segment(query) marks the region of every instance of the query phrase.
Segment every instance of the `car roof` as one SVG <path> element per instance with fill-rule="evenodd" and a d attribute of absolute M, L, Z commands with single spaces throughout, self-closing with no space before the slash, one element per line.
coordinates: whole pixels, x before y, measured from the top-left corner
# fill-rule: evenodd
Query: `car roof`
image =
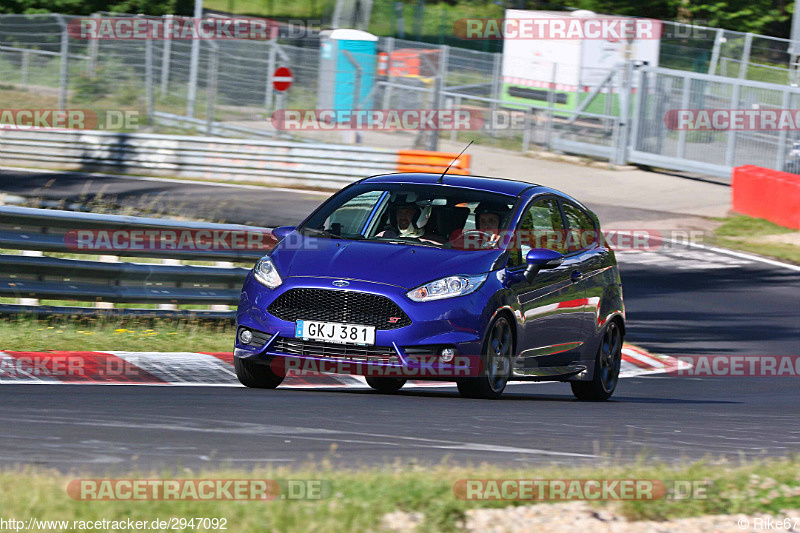
<path fill-rule="evenodd" d="M 538 185 L 520 181 L 500 178 L 446 174 L 442 183 L 445 185 L 461 187 L 516 196 L 529 189 L 542 187 Z M 442 174 L 436 173 L 395 173 L 374 176 L 364 179 L 360 183 L 392 183 L 425 184 L 435 184 Z"/>

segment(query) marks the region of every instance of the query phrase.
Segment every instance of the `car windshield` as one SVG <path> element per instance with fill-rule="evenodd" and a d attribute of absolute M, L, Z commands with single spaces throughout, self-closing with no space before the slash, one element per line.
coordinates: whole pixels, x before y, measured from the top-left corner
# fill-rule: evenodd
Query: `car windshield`
<path fill-rule="evenodd" d="M 309 218 L 298 230 L 305 235 L 317 237 L 385 242 L 401 245 L 419 245 L 467 250 L 491 249 L 497 247 L 502 233 L 508 227 L 516 200 L 513 196 L 451 186 L 408 184 L 365 183 L 348 189 L 331 199 Z"/>

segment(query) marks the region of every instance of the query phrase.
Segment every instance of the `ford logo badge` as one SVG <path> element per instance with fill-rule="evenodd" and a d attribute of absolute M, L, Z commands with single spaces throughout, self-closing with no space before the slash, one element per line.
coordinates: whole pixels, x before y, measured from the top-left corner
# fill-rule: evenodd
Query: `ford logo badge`
<path fill-rule="evenodd" d="M 333 281 L 332 284 L 337 287 L 344 287 L 349 286 L 350 283 L 348 281 L 342 280 L 335 280 L 337 281 Z"/>

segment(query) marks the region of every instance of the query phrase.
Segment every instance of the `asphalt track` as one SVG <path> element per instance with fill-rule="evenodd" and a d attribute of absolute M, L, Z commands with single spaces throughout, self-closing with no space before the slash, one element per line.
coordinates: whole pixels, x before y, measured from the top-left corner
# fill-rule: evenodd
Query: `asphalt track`
<path fill-rule="evenodd" d="M 706 457 L 780 455 L 800 452 L 800 398 L 797 378 L 690 378 L 664 375 L 623 379 L 612 401 L 596 405 L 574 401 L 565 384 L 510 385 L 501 401 L 461 400 L 453 387 L 411 389 L 389 397 L 365 390 L 283 389 L 265 391 L 231 387 L 165 387 L 10 385 L 0 387 L 0 463 L 43 464 L 65 470 L 77 467 L 105 471 L 158 467 L 229 465 L 247 467 L 262 463 L 297 464 L 326 457 L 344 467 L 400 461 L 427 464 L 447 460 L 463 464 L 486 462 L 499 464 L 590 463 L 608 460 L 633 461 L 639 457 L 670 462 Z M 626 340 L 661 354 L 800 355 L 800 274 L 795 270 L 713 250 L 677 249 L 620 254 L 629 327 Z M 274 190 L 259 195 L 248 189 L 242 196 L 253 206 L 274 204 L 292 215 L 264 215 L 262 225 L 295 222 L 319 197 L 277 201 Z M 21 194 L 10 189 L 0 180 L 0 191 Z M 620 220 L 632 220 L 628 213 L 619 213 Z M 184 184 L 179 190 L 197 190 Z"/>

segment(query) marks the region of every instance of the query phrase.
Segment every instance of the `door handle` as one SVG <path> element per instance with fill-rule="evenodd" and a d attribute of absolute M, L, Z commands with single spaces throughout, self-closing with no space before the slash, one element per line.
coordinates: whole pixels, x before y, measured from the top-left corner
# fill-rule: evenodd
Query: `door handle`
<path fill-rule="evenodd" d="M 572 272 L 571 277 L 571 281 L 574 283 L 581 281 L 583 278 L 583 273 L 577 270 Z"/>

